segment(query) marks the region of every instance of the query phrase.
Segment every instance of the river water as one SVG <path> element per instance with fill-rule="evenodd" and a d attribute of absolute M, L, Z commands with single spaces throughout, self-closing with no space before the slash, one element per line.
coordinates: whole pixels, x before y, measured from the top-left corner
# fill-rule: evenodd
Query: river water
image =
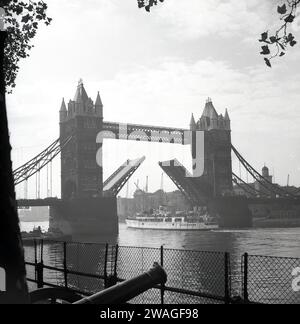
<path fill-rule="evenodd" d="M 162 244 L 165 248 L 174 249 L 180 249 L 206 251 L 228 252 L 237 257 L 246 252 L 250 254 L 259 255 L 300 258 L 300 228 L 261 229 L 235 230 L 222 230 L 206 232 L 192 231 L 177 231 L 147 230 L 133 229 L 127 228 L 125 224 L 119 223 L 119 235 L 114 238 L 91 237 L 78 239 L 82 241 L 97 242 L 104 243 L 109 240 L 112 243 L 117 243 L 121 246 L 127 246 L 150 247 L 159 248 Z M 35 223 L 27 222 L 22 222 L 21 225 L 22 230 L 29 231 L 35 226 L 40 226 L 45 232 L 48 228 L 48 222 L 39 222 Z"/>

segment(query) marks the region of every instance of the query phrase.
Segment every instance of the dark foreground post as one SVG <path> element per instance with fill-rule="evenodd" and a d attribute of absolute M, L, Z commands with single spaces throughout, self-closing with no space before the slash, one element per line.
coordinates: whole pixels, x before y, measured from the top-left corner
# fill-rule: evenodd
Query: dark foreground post
<path fill-rule="evenodd" d="M 249 301 L 248 288 L 248 262 L 249 260 L 248 253 L 245 253 L 243 257 L 244 261 L 244 266 L 243 289 L 243 294 L 244 302 L 248 302 Z"/>
<path fill-rule="evenodd" d="M 160 296 L 161 294 L 161 303 L 163 306 L 164 302 L 165 288 L 165 283 L 161 283 Z M 160 261 L 161 263 L 162 268 L 164 265 L 164 248 L 165 247 L 161 246 L 160 253 L 161 261 Z"/>
<path fill-rule="evenodd" d="M 165 284 L 167 280 L 167 275 L 163 268 L 157 263 L 154 263 L 154 266 L 147 272 L 135 278 L 131 279 L 109 288 L 99 293 L 97 293 L 89 297 L 84 298 L 73 304 L 121 304 L 126 302 L 159 284 Z"/>
<path fill-rule="evenodd" d="M 225 304 L 229 304 L 230 302 L 230 254 L 226 252 L 225 255 Z"/>
<path fill-rule="evenodd" d="M 20 232 L 15 195 L 13 173 L 12 174 L 11 147 L 9 141 L 9 135 L 7 117 L 5 98 L 5 83 L 3 66 L 4 62 L 4 49 L 6 38 L 6 32 L 0 31 L 0 187 L 0 263 L 0 267 L 4 269 L 6 273 L 6 296 L 0 302 L 9 303 L 24 303 L 29 301 L 26 280 L 26 276 L 24 258 L 22 243 Z"/>
<path fill-rule="evenodd" d="M 44 268 L 43 262 L 41 262 L 36 265 L 36 270 L 37 284 L 37 288 L 39 289 L 44 287 L 44 278 L 43 274 Z"/>
<path fill-rule="evenodd" d="M 63 256 L 64 260 L 63 258 L 64 275 L 64 283 L 66 290 L 68 287 L 68 275 L 67 258 L 67 242 L 64 242 L 63 245 Z"/>

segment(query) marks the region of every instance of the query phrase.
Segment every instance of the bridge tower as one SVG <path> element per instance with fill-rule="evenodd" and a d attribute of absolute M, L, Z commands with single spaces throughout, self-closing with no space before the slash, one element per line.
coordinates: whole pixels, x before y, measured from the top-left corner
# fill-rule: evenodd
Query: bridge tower
<path fill-rule="evenodd" d="M 71 135 L 73 139 L 64 147 L 62 147 L 61 156 L 61 195 L 63 200 L 98 197 L 102 197 L 103 183 L 103 169 L 96 162 L 96 155 L 100 144 L 96 144 L 96 139 L 98 132 L 102 131 L 103 119 L 103 105 L 98 91 L 95 103 L 88 96 L 82 80 L 80 80 L 77 87 L 74 99 L 69 101 L 67 109 L 64 99 L 63 99 L 60 111 L 60 138 L 62 142 Z"/>
<path fill-rule="evenodd" d="M 204 174 L 199 180 L 199 184 L 209 185 L 210 192 L 214 197 L 221 196 L 232 190 L 232 170 L 231 147 L 231 124 L 227 108 L 223 117 L 222 113 L 219 116 L 210 98 L 207 99 L 205 106 L 201 117 L 196 124 L 193 115 L 190 124 L 190 129 L 204 131 Z"/>
<path fill-rule="evenodd" d="M 103 130 L 103 105 L 98 92 L 95 102 L 88 96 L 83 84 L 82 80 L 80 80 L 77 87 L 74 99 L 69 101 L 67 106 L 63 98 L 60 110 L 60 129 L 61 151 L 61 193 L 62 199 L 56 204 L 50 208 L 49 231 L 60 232 L 65 235 L 69 235 L 78 240 L 94 235 L 108 241 L 114 237 L 118 232 L 118 227 L 117 206 L 115 197 L 103 197 L 103 168 L 98 165 L 100 161 L 96 161 L 96 156 L 101 144 L 96 143 L 97 134 Z"/>

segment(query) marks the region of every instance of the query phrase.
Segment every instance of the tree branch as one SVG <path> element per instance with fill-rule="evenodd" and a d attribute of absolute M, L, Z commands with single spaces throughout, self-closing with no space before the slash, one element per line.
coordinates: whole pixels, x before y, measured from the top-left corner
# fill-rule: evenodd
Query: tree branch
<path fill-rule="evenodd" d="M 295 20 L 297 12 L 297 9 L 300 3 L 300 0 L 287 0 L 282 6 L 278 6 L 277 11 L 280 16 L 280 20 L 284 23 L 272 34 L 270 36 L 268 31 L 264 32 L 261 36 L 260 42 L 264 43 L 261 50 L 260 54 L 265 56 L 264 59 L 266 64 L 270 67 L 272 67 L 271 62 L 274 58 L 284 56 L 289 46 L 294 47 L 297 43 L 293 34 L 287 30 Z"/>

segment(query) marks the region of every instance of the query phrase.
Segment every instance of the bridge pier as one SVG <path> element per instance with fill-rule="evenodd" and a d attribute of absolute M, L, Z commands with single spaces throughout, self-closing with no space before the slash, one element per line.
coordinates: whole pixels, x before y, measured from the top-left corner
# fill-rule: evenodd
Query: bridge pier
<path fill-rule="evenodd" d="M 104 198 L 86 198 L 70 200 L 62 200 L 51 206 L 50 208 L 49 231 L 52 232 L 59 232 L 65 235 L 78 238 L 86 236 L 92 237 L 94 236 L 99 242 L 104 237 L 110 236 L 115 237 L 118 233 L 117 201 L 115 197 L 106 197 Z"/>
<path fill-rule="evenodd" d="M 256 199 L 250 200 L 249 207 L 251 209 L 253 216 L 253 226 L 263 228 L 288 227 L 300 227 L 300 202 L 298 199 L 280 198 L 275 199 Z"/>
<path fill-rule="evenodd" d="M 238 197 L 222 197 L 218 198 L 211 199 L 208 203 L 208 210 L 210 214 L 219 217 L 219 226 L 222 228 L 248 228 L 253 226 L 253 222 L 252 213 L 248 205 L 249 204 L 246 198 Z"/>

